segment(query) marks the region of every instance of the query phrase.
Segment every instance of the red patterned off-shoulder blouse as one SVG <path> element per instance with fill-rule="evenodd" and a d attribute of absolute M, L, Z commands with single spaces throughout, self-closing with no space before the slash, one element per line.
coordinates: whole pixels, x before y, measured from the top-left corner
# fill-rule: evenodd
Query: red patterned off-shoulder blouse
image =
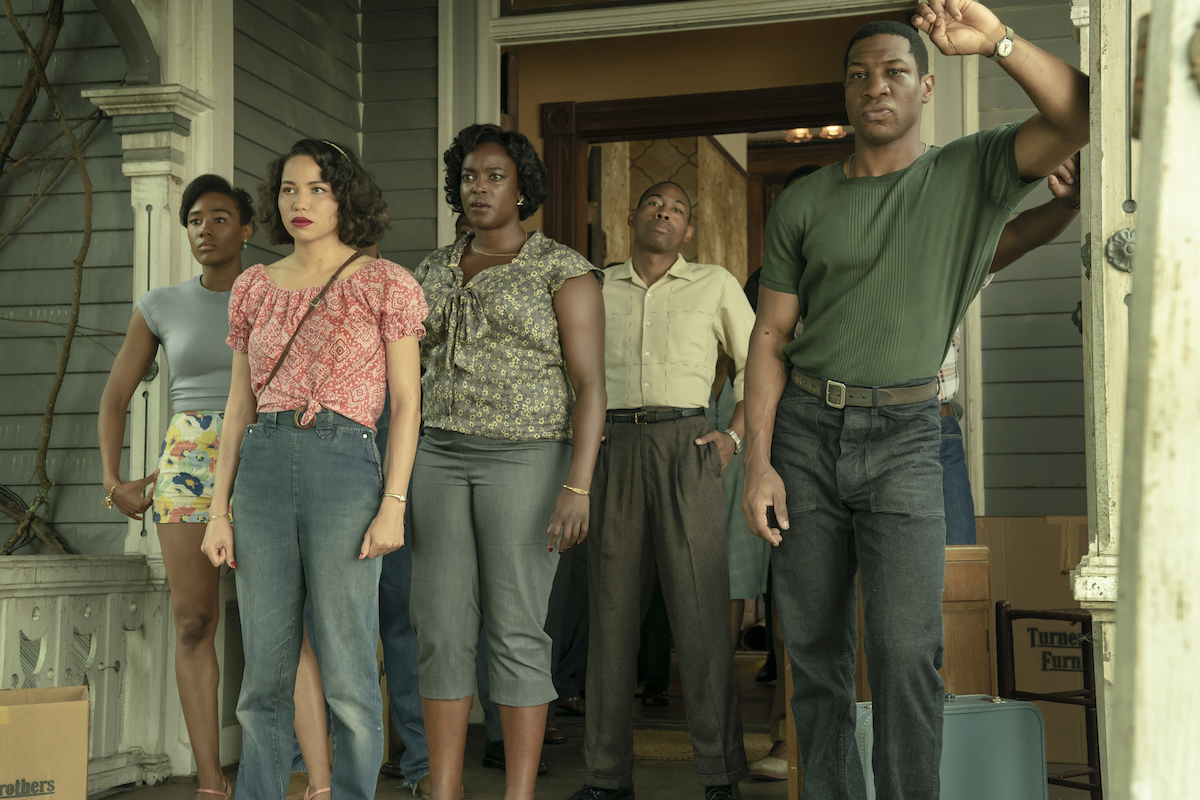
<path fill-rule="evenodd" d="M 253 388 L 259 413 L 306 409 L 301 421 L 306 425 L 321 409 L 329 409 L 373 429 L 384 407 L 386 392 L 386 360 L 384 343 L 410 336 L 424 337 L 428 309 L 421 287 L 403 267 L 385 259 L 377 259 L 346 278 L 333 283 L 322 302 L 305 323 L 274 380 L 264 389 L 268 376 L 288 340 L 321 287 L 287 290 L 276 287 L 260 263 L 241 273 L 232 287 L 229 306 L 230 333 L 227 341 L 231 348 L 248 356 Z"/>

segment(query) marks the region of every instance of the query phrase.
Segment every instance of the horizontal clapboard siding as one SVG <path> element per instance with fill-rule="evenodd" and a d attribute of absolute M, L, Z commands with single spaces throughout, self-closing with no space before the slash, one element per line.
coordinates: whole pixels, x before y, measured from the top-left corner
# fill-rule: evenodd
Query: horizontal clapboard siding
<path fill-rule="evenodd" d="M 364 159 L 373 172 L 387 202 L 391 228 L 379 248 L 382 255 L 413 270 L 436 246 L 436 215 L 450 213 L 442 195 L 441 155 L 437 146 L 437 0 L 363 0 L 363 123 Z"/>
<path fill-rule="evenodd" d="M 57 401 L 47 472 L 52 481 L 50 520 L 71 548 L 85 554 L 123 553 L 125 525 L 121 516 L 101 508 L 101 474 L 96 439 L 96 412 L 102 390 L 131 313 L 132 215 L 128 179 L 121 173 L 121 140 L 104 120 L 84 148 L 94 192 L 93 237 L 85 265 L 80 324 L 100 331 L 79 330 L 74 340 L 68 372 Z M 60 356 L 63 327 L 69 316 L 73 279 L 72 264 L 81 242 L 84 203 L 82 180 L 72 165 L 0 248 L 0 482 L 28 500 L 36 493 L 35 461 L 46 400 Z M 91 0 L 67 0 L 63 27 L 47 71 L 68 119 L 78 121 L 97 109 L 80 96 L 80 90 L 118 85 L 127 67 L 115 37 Z M 8 228 L 43 178 L 58 165 L 33 160 L 0 177 L 0 231 Z M 0 110 L 9 113 L 30 63 L 7 20 L 0 20 Z M 18 158 L 34 152 L 60 132 L 49 103 L 42 94 L 11 155 Z M 31 40 L 40 36 L 44 1 L 16 0 L 14 7 Z M 20 551 L 23 555 L 44 552 L 36 543 Z M 0 523 L 0 537 L 7 539 L 13 527 Z"/>
<path fill-rule="evenodd" d="M 1086 491 L 1082 337 L 1069 318 L 1081 298 L 1078 220 L 1058 239 L 1003 270 L 982 294 L 982 336 L 985 496 L 988 515 L 1086 515 Z M 1066 0 L 991 5 L 1001 20 L 1041 47 L 1077 66 L 1079 53 Z M 1022 89 L 993 62 L 981 59 L 979 86 L 980 128 L 986 128 L 1031 117 L 1036 111 Z M 1043 185 L 1021 204 L 1020 210 L 1042 204 L 1051 197 Z"/>
<path fill-rule="evenodd" d="M 234 182 L 259 200 L 257 190 L 268 164 L 302 138 L 329 139 L 356 152 L 359 148 L 360 118 L 359 16 L 357 0 L 234 0 Z M 289 248 L 270 245 L 264 233 L 256 232 L 244 257 L 244 265 L 278 260 Z"/>

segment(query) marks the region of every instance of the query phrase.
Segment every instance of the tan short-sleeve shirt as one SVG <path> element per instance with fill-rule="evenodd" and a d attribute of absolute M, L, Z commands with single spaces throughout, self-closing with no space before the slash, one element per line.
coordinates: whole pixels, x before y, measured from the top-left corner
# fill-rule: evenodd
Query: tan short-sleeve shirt
<path fill-rule="evenodd" d="M 719 342 L 734 361 L 737 370 L 733 388 L 736 402 L 743 399 L 743 375 L 749 340 L 755 317 L 738 281 L 721 266 L 688 262 L 680 256 L 664 276 L 648 288 L 629 262 L 606 270 L 603 293 L 606 313 L 605 366 L 609 409 L 637 408 L 646 406 L 707 407 L 711 392 Z"/>

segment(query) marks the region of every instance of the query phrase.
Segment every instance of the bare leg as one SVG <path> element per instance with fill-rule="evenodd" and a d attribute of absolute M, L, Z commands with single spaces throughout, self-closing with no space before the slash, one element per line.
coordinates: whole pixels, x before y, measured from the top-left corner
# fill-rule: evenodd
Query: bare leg
<path fill-rule="evenodd" d="M 305 628 L 299 663 L 294 697 L 295 709 L 294 726 L 296 735 L 307 770 L 309 784 L 314 790 L 331 786 L 331 767 L 328 746 L 327 719 L 318 663 Z"/>
<path fill-rule="evenodd" d="M 536 779 L 545 733 L 547 704 L 529 707 L 498 706 L 502 728 L 504 733 L 506 776 L 505 800 L 533 800 Z"/>
<path fill-rule="evenodd" d="M 214 639 L 219 617 L 218 571 L 200 550 L 206 525 L 200 523 L 158 524 L 157 529 L 169 586 L 176 634 L 175 665 L 179 696 L 197 770 L 198 788 L 224 791 L 225 781 L 221 768 L 219 748 L 218 688 L 219 672 Z"/>
<path fill-rule="evenodd" d="M 735 652 L 737 651 L 741 636 L 741 628 L 745 612 L 745 599 L 734 599 L 730 601 L 731 609 L 731 629 L 733 644 Z"/>
<path fill-rule="evenodd" d="M 437 700 L 422 698 L 424 718 L 428 748 L 433 800 L 459 800 L 462 796 L 462 779 L 467 728 L 473 700 L 473 695 L 455 700 Z M 545 717 L 545 708 L 541 707 L 539 722 L 539 736 L 544 735 Z M 508 745 L 506 741 L 506 767 L 512 768 L 508 753 Z"/>

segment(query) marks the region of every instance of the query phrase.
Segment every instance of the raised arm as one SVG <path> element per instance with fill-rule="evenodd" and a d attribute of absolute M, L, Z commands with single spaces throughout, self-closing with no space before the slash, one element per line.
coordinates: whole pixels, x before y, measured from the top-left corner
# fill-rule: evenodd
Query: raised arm
<path fill-rule="evenodd" d="M 798 296 L 770 290 L 764 286 L 760 288 L 756 321 L 750 337 L 745 375 L 744 409 L 746 424 L 745 468 L 746 472 L 742 502 L 743 510 L 751 531 L 777 546 L 782 540 L 781 531 L 789 528 L 785 492 L 782 480 L 771 464 L 770 459 L 776 411 L 788 379 L 788 373 L 782 352 L 785 345 L 792 340 L 800 317 Z M 768 508 L 773 508 L 779 527 L 770 527 L 767 514 Z"/>
<path fill-rule="evenodd" d="M 1046 176 L 1087 143 L 1089 135 L 1089 85 L 1087 75 L 1017 35 L 1010 55 L 998 63 L 1023 88 L 1039 112 L 1023 123 L 1016 137 L 1015 149 L 1018 171 L 1023 180 L 1029 181 Z M 912 24 L 930 36 L 931 41 L 944 55 L 994 55 L 997 42 L 1005 38 L 1006 28 L 1002 21 L 985 6 L 972 0 L 929 0 L 920 4 Z"/>
<path fill-rule="evenodd" d="M 601 287 L 592 272 L 566 280 L 554 295 L 553 304 L 558 323 L 565 365 L 575 396 L 572 418 L 572 451 L 566 485 L 589 492 L 603 429 L 607 402 L 604 361 L 605 315 Z M 562 488 L 559 493 L 547 531 L 550 549 L 562 552 L 585 538 L 588 532 L 590 496 Z"/>
<path fill-rule="evenodd" d="M 153 362 L 160 343 L 147 324 L 140 310 L 135 308 L 124 340 L 114 362 L 100 402 L 98 421 L 98 433 L 102 470 L 102 485 L 107 496 L 110 492 L 115 507 L 129 517 L 139 520 L 152 503 L 152 496 L 145 496 L 145 489 L 154 483 L 158 471 L 138 480 L 122 481 L 120 473 L 121 454 L 124 438 L 127 408 L 135 391 Z"/>
<path fill-rule="evenodd" d="M 1080 202 L 1080 190 L 1078 174 L 1078 153 L 1056 170 L 1048 179 L 1050 190 L 1055 197 L 1043 205 L 1024 211 L 1008 223 L 1003 231 L 989 272 L 994 273 L 1008 266 L 1029 252 L 1054 240 L 1066 229 L 1079 212 Z"/>

